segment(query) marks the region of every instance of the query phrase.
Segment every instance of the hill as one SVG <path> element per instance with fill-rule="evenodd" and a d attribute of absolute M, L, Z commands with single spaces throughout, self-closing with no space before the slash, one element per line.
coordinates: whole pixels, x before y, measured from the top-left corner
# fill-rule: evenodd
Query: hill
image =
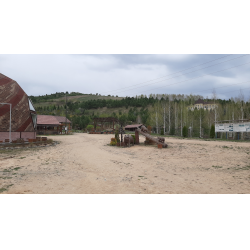
<path fill-rule="evenodd" d="M 103 96 L 97 93 L 95 94 L 84 94 L 77 92 L 66 93 L 62 92 L 58 93 L 57 91 L 57 93 L 48 95 L 36 96 L 29 96 L 32 101 L 35 107 L 36 108 L 41 106 L 44 107 L 53 105 L 58 106 L 65 105 L 66 99 L 67 96 L 67 101 L 74 102 L 85 102 L 91 100 L 98 100 L 102 99 L 109 100 L 120 100 L 124 98 L 122 97 L 107 95 L 109 96 Z"/>

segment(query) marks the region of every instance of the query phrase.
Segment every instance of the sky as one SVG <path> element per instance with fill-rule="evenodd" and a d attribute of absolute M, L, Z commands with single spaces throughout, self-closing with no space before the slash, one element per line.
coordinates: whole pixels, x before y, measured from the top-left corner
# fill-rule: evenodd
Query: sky
<path fill-rule="evenodd" d="M 117 95 L 122 97 L 129 96 L 156 94 L 198 94 L 210 98 L 215 90 L 218 99 L 228 99 L 232 97 L 238 97 L 242 93 L 247 101 L 250 97 L 250 54 L 0 54 L 0 72 L 18 82 L 28 95 L 38 96 L 58 92 L 78 92 L 86 94 Z"/>

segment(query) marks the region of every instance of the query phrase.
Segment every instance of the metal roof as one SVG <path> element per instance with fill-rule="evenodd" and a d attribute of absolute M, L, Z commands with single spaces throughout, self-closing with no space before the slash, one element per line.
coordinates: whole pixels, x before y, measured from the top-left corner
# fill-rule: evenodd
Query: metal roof
<path fill-rule="evenodd" d="M 133 125 L 129 125 L 125 126 L 125 130 L 127 128 L 136 128 L 143 125 L 144 124 L 131 124 Z"/>
<path fill-rule="evenodd" d="M 0 73 L 0 103 L 7 103 L 11 104 L 11 125 L 12 123 L 11 130 L 14 132 L 33 132 L 35 131 L 33 123 L 31 116 L 31 111 L 29 105 L 29 100 L 27 95 L 17 82 L 10 78 Z M 0 131 L 4 132 L 9 130 L 10 110 L 10 105 L 0 105 Z M 35 113 L 34 109 L 32 112 Z"/>
<path fill-rule="evenodd" d="M 199 98 L 197 101 L 196 100 L 194 104 L 214 104 L 214 102 L 210 101 L 206 102 L 202 99 Z"/>
<path fill-rule="evenodd" d="M 44 115 L 37 115 L 37 125 L 52 125 L 57 126 L 62 124 L 60 123 L 65 123 L 65 117 L 61 116 Z M 72 123 L 68 120 L 67 118 L 67 123 Z"/>
<path fill-rule="evenodd" d="M 61 116 L 54 116 L 58 121 L 60 123 L 65 123 L 65 119 L 66 119 L 66 123 L 71 123 L 71 121 L 67 119 L 65 118 L 67 117 Z"/>

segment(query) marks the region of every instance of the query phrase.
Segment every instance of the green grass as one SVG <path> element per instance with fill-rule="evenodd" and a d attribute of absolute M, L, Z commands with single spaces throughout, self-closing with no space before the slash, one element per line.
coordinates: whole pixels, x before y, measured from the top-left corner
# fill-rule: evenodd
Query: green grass
<path fill-rule="evenodd" d="M 6 177 L 0 176 L 0 179 L 11 179 L 13 177 Z"/>
<path fill-rule="evenodd" d="M 248 166 L 247 166 L 240 168 L 236 168 L 236 170 L 250 170 L 250 165 Z"/>
<path fill-rule="evenodd" d="M 7 191 L 7 189 L 5 188 L 0 188 L 0 193 L 1 193 L 5 191 Z"/>
<path fill-rule="evenodd" d="M 3 172 L 10 172 L 10 169 L 4 169 Z"/>
<path fill-rule="evenodd" d="M 14 185 L 15 184 L 11 184 L 5 187 L 0 188 L 0 193 L 1 193 L 8 190 L 8 188 Z"/>
<path fill-rule="evenodd" d="M 213 166 L 215 165 L 211 166 L 216 169 L 222 168 L 222 166 Z"/>

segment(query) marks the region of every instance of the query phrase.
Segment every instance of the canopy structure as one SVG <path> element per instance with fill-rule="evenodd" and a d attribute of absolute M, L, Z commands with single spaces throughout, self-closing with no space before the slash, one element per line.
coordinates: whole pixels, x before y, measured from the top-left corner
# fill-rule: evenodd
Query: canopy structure
<path fill-rule="evenodd" d="M 114 125 L 115 123 L 119 123 L 119 120 L 117 118 L 113 117 L 105 117 L 103 118 L 95 118 L 93 119 L 94 123 L 94 127 L 96 130 L 97 123 L 100 123 L 101 125 L 102 130 L 103 128 L 103 124 L 106 123 L 111 123 L 113 126 L 113 131 L 114 129 Z"/>
<path fill-rule="evenodd" d="M 132 131 L 134 131 L 138 128 L 140 128 L 144 125 L 142 124 L 131 124 L 133 125 L 129 125 L 125 126 L 125 130 Z"/>

